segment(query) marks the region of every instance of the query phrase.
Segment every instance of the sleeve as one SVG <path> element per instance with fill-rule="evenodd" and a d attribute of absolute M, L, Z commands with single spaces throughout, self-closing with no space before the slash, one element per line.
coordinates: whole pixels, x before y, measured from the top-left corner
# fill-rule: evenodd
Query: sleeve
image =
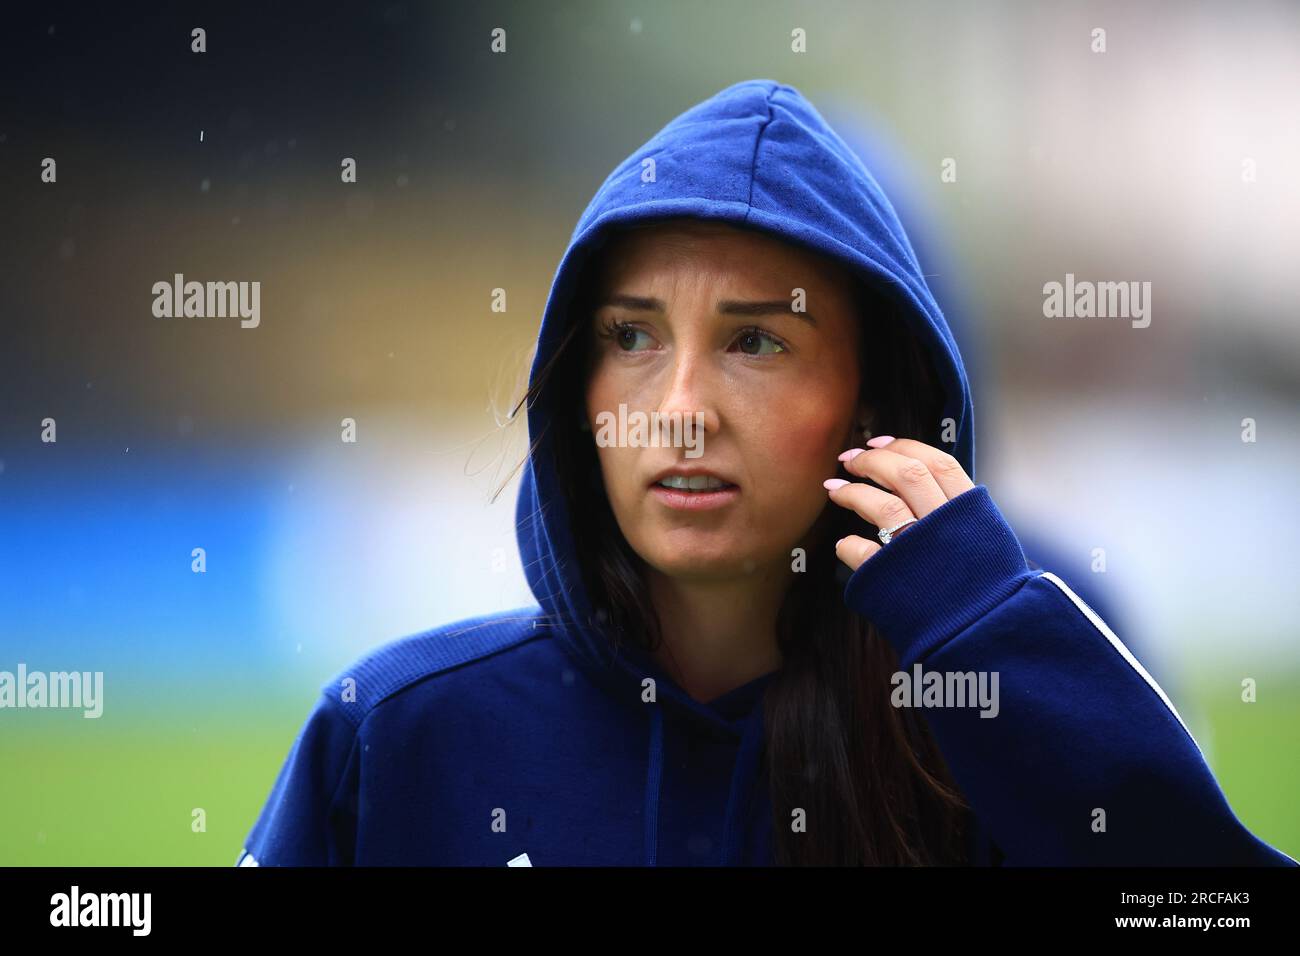
<path fill-rule="evenodd" d="M 1256 837 L 1237 819 L 1197 744 L 1168 697 L 1111 629 L 1055 573 L 1029 569 L 1022 548 L 983 484 L 975 486 L 913 524 L 851 574 L 843 594 L 848 607 L 872 621 L 898 653 L 900 671 L 923 685 L 972 688 L 982 674 L 992 706 L 945 706 L 929 706 L 924 695 L 906 697 L 910 705 L 922 704 L 922 713 L 956 781 L 1006 865 L 1214 866 L 1299 864 Z"/>
<path fill-rule="evenodd" d="M 355 787 L 358 732 L 356 726 L 331 693 L 327 685 L 304 724 L 239 855 L 235 866 L 308 866 L 351 865 L 355 843 L 356 815 Z"/>

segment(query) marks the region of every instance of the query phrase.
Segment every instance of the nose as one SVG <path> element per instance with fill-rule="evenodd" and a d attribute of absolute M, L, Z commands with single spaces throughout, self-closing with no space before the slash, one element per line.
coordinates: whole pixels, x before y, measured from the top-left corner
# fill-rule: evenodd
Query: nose
<path fill-rule="evenodd" d="M 672 362 L 668 370 L 668 383 L 658 409 L 661 417 L 667 417 L 669 421 L 681 421 L 683 432 L 689 436 L 702 427 L 704 433 L 715 433 L 721 425 L 716 402 L 719 372 L 710 361 L 708 355 L 689 347 L 682 347 L 674 350 Z"/>

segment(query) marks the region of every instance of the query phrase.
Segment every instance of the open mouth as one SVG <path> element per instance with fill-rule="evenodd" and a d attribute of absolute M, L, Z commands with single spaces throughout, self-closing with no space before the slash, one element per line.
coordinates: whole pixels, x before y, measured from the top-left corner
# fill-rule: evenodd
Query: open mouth
<path fill-rule="evenodd" d="M 710 475 L 668 475 L 650 485 L 649 494 L 665 507 L 682 512 L 692 512 L 709 511 L 728 507 L 739 498 L 740 488 L 736 485 Z"/>
<path fill-rule="evenodd" d="M 692 477 L 678 476 L 668 476 L 655 483 L 655 486 L 688 493 L 713 492 L 738 487 L 711 476 L 696 476 Z"/>

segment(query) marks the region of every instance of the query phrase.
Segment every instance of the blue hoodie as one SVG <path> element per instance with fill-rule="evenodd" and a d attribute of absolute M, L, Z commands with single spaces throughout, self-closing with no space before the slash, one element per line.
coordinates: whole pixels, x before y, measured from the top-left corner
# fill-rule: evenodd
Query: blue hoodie
<path fill-rule="evenodd" d="M 579 573 L 569 522 L 553 463 L 551 397 L 545 389 L 527 414 L 535 447 L 523 471 L 516 515 L 517 539 L 535 605 L 463 620 L 387 644 L 358 660 L 324 685 L 237 860 L 238 865 L 766 865 L 772 862 L 772 810 L 760 766 L 764 739 L 763 692 L 774 671 L 705 704 L 692 699 L 647 653 L 629 644 L 617 652 L 600 628 Z M 1107 625 L 1056 573 L 1030 567 L 1016 537 L 982 484 L 921 518 L 848 577 L 842 598 L 874 624 L 898 652 L 900 671 L 997 672 L 1000 684 L 997 716 L 989 720 L 975 707 L 930 708 L 924 716 L 972 813 L 971 862 L 1023 865 L 1296 865 L 1296 861 L 1256 838 L 1238 821 L 1173 703 Z M 678 117 L 612 171 L 580 219 L 553 280 L 532 371 L 534 381 L 561 341 L 582 267 L 613 225 L 690 215 L 763 229 L 842 261 L 858 274 L 894 287 L 912 331 L 933 355 L 956 431 L 948 449 L 974 479 L 973 405 L 960 354 L 894 211 L 867 169 L 797 89 L 770 81 L 736 83 Z M 642 699 L 647 677 L 658 686 L 654 702 Z M 653 158 L 654 181 L 641 173 Z"/>

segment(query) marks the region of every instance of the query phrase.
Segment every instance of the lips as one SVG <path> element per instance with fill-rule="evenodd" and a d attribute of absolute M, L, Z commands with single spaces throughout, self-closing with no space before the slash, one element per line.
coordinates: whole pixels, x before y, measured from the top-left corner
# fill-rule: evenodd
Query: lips
<path fill-rule="evenodd" d="M 740 488 L 726 476 L 710 470 L 680 466 L 662 471 L 648 487 L 649 495 L 667 508 L 680 512 L 701 512 L 724 508 L 737 500 L 740 494 Z"/>
<path fill-rule="evenodd" d="M 653 484 L 648 491 L 649 496 L 668 508 L 682 512 L 700 512 L 724 508 L 739 499 L 740 491 L 739 486 L 729 485 L 719 488 L 696 490 L 683 490 L 666 487 L 661 484 Z"/>

